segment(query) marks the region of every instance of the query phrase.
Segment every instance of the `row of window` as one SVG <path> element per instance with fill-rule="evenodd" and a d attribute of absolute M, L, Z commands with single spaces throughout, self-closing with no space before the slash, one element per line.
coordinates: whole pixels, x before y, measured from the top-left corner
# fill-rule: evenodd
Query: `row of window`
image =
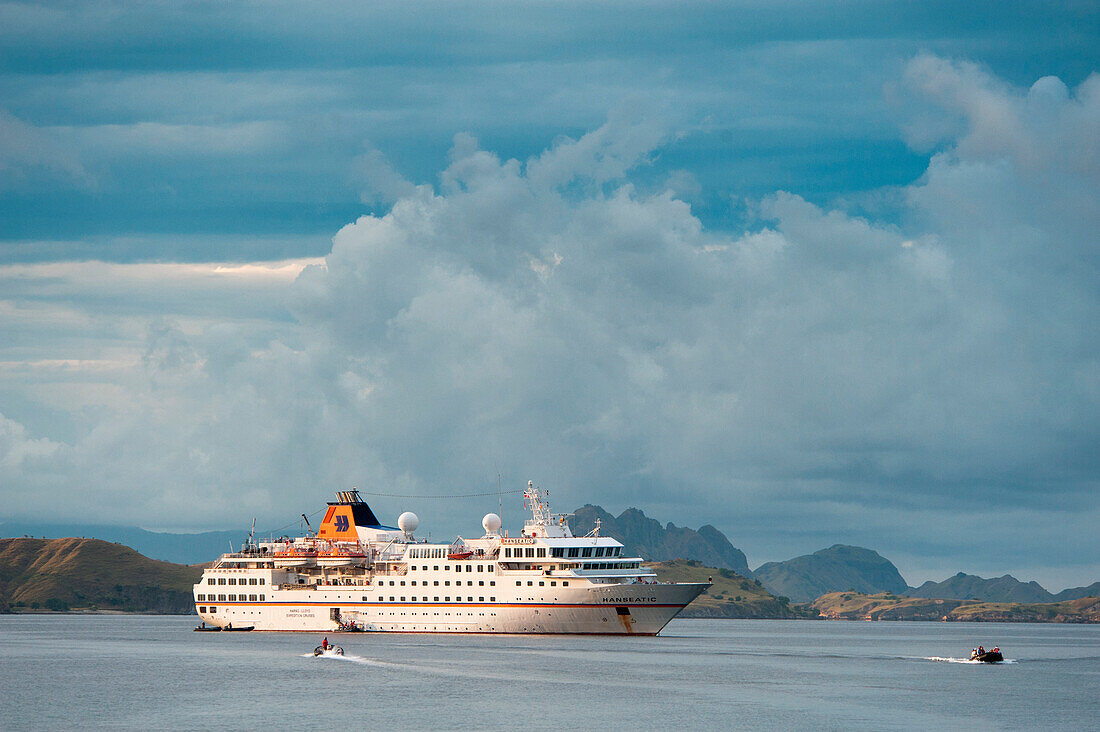
<path fill-rule="evenodd" d="M 454 572 L 494 572 L 493 565 L 484 565 L 480 564 L 476 565 L 470 564 L 465 565 L 459 564 L 454 566 Z M 410 571 L 418 571 L 416 570 L 426 571 L 429 569 L 429 565 L 411 565 L 409 568 Z M 434 565 L 430 568 L 434 571 L 440 571 L 440 565 Z M 452 565 L 443 565 L 442 568 L 445 571 L 449 571 Z"/>
<path fill-rule="evenodd" d="M 415 596 L 406 597 L 401 595 L 398 599 L 394 595 L 388 598 L 390 602 L 429 602 L 428 596 L 423 596 L 419 599 Z M 386 602 L 386 597 L 380 596 L 376 598 L 376 602 Z M 451 602 L 452 598 L 449 595 L 442 598 L 442 602 Z M 454 599 L 455 602 L 464 602 L 463 597 L 457 595 Z M 440 596 L 434 596 L 431 601 L 434 602 L 441 602 Z M 485 602 L 485 596 L 478 596 L 477 602 Z M 465 601 L 470 602 L 474 601 L 474 596 L 467 596 Z M 489 602 L 496 602 L 496 596 L 489 596 Z"/>
<path fill-rule="evenodd" d="M 551 556 L 557 558 L 570 557 L 568 558 L 583 557 L 585 558 L 590 557 L 620 556 L 622 547 L 588 547 L 584 548 L 574 547 L 558 547 L 552 549 Z"/>
<path fill-rule="evenodd" d="M 247 595 L 243 594 L 240 595 L 232 594 L 227 595 L 223 594 L 216 595 L 212 594 L 207 595 L 203 594 L 199 594 L 195 597 L 197 602 L 208 601 L 234 602 L 241 601 L 250 601 L 254 602 L 259 601 L 265 601 L 265 595 L 261 595 L 251 594 Z"/>
<path fill-rule="evenodd" d="M 546 557 L 547 555 L 545 547 L 504 547 L 504 556 L 507 558 L 523 558 Z"/>
<path fill-rule="evenodd" d="M 640 565 L 637 563 L 633 563 L 627 562 L 625 563 L 586 563 L 577 568 L 579 569 L 590 570 L 602 570 L 625 569 L 637 569 Z"/>
<path fill-rule="evenodd" d="M 216 578 L 211 577 L 207 579 L 207 584 L 212 585 L 234 585 L 238 584 L 242 585 L 248 584 L 249 585 L 265 585 L 265 578 L 246 578 L 240 578 L 239 583 L 237 578 L 233 577 L 226 578 L 222 577 Z"/>
<path fill-rule="evenodd" d="M 569 586 L 569 581 L 562 581 L 562 586 L 565 587 Z M 539 581 L 537 586 L 545 586 L 545 581 Z M 557 586 L 557 581 L 550 581 L 550 586 Z M 516 586 L 522 586 L 522 581 L 516 580 Z M 527 586 L 533 586 L 533 581 L 527 581 Z"/>
<path fill-rule="evenodd" d="M 422 586 L 429 586 L 427 579 L 420 582 Z M 409 584 L 412 586 L 417 586 L 417 580 L 411 580 Z M 478 586 L 485 586 L 485 581 L 479 579 Z M 400 586 L 406 586 L 406 581 L 402 580 L 398 582 Z M 432 586 L 439 586 L 440 582 L 437 580 L 432 582 Z M 451 582 L 446 580 L 442 583 L 446 586 L 451 586 Z M 473 586 L 473 581 L 466 581 L 466 586 Z M 455 586 L 462 586 L 462 581 L 455 581 Z M 395 586 L 395 581 L 390 579 L 389 586 Z M 495 586 L 495 581 L 490 579 L 489 586 Z M 380 586 L 385 584 L 384 580 L 378 583 Z"/>
<path fill-rule="evenodd" d="M 445 548 L 417 547 L 408 549 L 408 558 L 434 558 L 439 559 L 444 558 L 446 550 Z"/>

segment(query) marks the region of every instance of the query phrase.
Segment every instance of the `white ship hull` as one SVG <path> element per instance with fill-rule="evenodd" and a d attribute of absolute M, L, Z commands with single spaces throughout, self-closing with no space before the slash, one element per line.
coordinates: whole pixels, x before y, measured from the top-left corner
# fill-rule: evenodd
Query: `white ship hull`
<path fill-rule="evenodd" d="M 285 590 L 272 593 L 268 602 L 217 603 L 215 613 L 199 613 L 205 623 L 218 626 L 251 627 L 258 630 L 338 633 L 341 621 L 352 621 L 364 631 L 393 632 L 595 634 L 655 635 L 693 599 L 706 588 L 706 584 L 643 584 L 639 583 L 582 588 L 535 597 L 494 602 L 379 602 L 369 592 L 364 602 L 363 588 L 319 590 Z"/>

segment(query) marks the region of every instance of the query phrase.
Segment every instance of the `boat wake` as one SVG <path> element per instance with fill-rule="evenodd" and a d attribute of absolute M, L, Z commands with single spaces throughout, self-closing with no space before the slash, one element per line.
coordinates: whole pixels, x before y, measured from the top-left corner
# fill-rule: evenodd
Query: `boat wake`
<path fill-rule="evenodd" d="M 377 666 L 392 666 L 397 665 L 364 657 L 346 653 L 342 655 L 333 653 L 323 653 L 319 655 L 312 653 L 305 653 L 300 656 L 307 658 L 315 658 L 319 660 L 329 660 L 342 661 L 364 665 Z"/>
<path fill-rule="evenodd" d="M 937 657 L 921 657 L 925 660 L 934 662 L 953 663 L 982 666 L 983 665 L 993 665 L 1016 664 L 1016 659 L 1007 659 L 997 664 L 990 664 L 977 660 L 972 660 L 968 658 L 942 657 Z"/>

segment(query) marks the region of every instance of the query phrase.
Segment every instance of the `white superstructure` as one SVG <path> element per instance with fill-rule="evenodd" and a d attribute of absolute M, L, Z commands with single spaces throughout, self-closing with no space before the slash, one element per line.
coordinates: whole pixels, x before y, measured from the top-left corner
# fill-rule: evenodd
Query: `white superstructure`
<path fill-rule="evenodd" d="M 573 536 L 564 515 L 550 513 L 544 494 L 529 483 L 524 495 L 534 514 L 517 538 L 501 532 L 501 519 L 494 513 L 483 518 L 484 535 L 475 539 L 458 538 L 450 543 L 431 543 L 415 538 L 418 518 L 408 511 L 400 516 L 397 528 L 382 526 L 357 491 L 341 491 L 330 504 L 317 533 L 303 537 L 250 544 L 238 552 L 224 555 L 207 570 L 194 588 L 196 610 L 206 624 L 263 630 L 335 632 L 341 630 L 415 632 L 655 634 L 710 584 L 659 583 L 640 557 L 625 556 L 620 541 L 599 535 L 599 527 L 584 537 Z"/>

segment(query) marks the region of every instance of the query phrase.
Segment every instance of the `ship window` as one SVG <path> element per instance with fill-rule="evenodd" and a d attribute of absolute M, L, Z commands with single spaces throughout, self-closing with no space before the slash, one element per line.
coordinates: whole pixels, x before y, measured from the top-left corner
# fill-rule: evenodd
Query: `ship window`
<path fill-rule="evenodd" d="M 533 586 L 533 582 L 531 581 L 527 581 L 527 585 L 529 586 Z"/>
<path fill-rule="evenodd" d="M 443 565 L 444 572 L 445 571 L 449 571 L 450 569 L 450 565 Z"/>
<path fill-rule="evenodd" d="M 483 596 L 479 596 L 478 601 L 483 603 L 485 598 Z"/>
<path fill-rule="evenodd" d="M 468 602 L 472 602 L 473 601 L 473 597 L 472 596 L 468 596 L 467 599 Z"/>
<path fill-rule="evenodd" d="M 480 586 L 484 586 L 485 582 L 483 581 L 479 581 L 478 584 Z"/>
<path fill-rule="evenodd" d="M 253 602 L 257 601 L 257 595 L 253 594 L 250 594 L 249 596 L 249 600 Z"/>
<path fill-rule="evenodd" d="M 438 571 L 439 569 L 440 568 L 436 565 L 437 566 L 433 566 L 433 571 Z"/>
<path fill-rule="evenodd" d="M 400 586 L 405 586 L 405 581 L 400 581 Z"/>
<path fill-rule="evenodd" d="M 563 552 L 564 552 L 563 548 L 557 547 L 559 548 L 551 548 L 551 556 L 557 558 L 561 558 L 564 556 Z"/>
<path fill-rule="evenodd" d="M 574 547 L 572 547 L 568 549 L 568 557 L 577 557 L 578 555 L 578 548 Z"/>
<path fill-rule="evenodd" d="M 210 606 L 208 609 L 211 614 L 218 612 L 216 606 Z"/>
<path fill-rule="evenodd" d="M 218 584 L 221 585 L 225 585 L 227 580 L 223 577 L 219 577 L 218 580 Z"/>
<path fill-rule="evenodd" d="M 551 586 L 557 586 L 557 585 L 556 581 L 551 581 Z"/>
<path fill-rule="evenodd" d="M 592 549 L 590 548 L 584 548 L 582 551 L 581 556 L 584 557 L 591 557 L 592 555 Z"/>
<path fill-rule="evenodd" d="M 434 596 L 433 598 L 433 602 L 437 602 L 439 601 L 439 597 L 438 596 Z"/>
<path fill-rule="evenodd" d="M 534 549 L 533 547 L 527 547 L 525 550 L 525 556 L 528 558 L 532 558 L 535 556 Z"/>
<path fill-rule="evenodd" d="M 490 602 L 495 602 L 496 600 L 495 596 L 491 596 L 490 598 Z"/>
<path fill-rule="evenodd" d="M 259 601 L 263 602 L 264 600 L 265 602 L 265 596 L 266 595 L 263 594 L 259 595 Z"/>
<path fill-rule="evenodd" d="M 433 584 L 435 586 L 439 586 L 439 581 L 434 581 Z"/>
<path fill-rule="evenodd" d="M 248 584 L 251 585 L 256 585 L 257 583 L 257 579 L 255 578 L 249 578 L 249 580 Z"/>
<path fill-rule="evenodd" d="M 412 586 L 416 586 L 417 582 L 414 580 L 410 582 Z"/>
<path fill-rule="evenodd" d="M 260 578 L 259 581 L 259 585 L 263 585 L 265 584 L 265 580 L 264 578 Z"/>
<path fill-rule="evenodd" d="M 545 557 L 547 556 L 545 547 L 539 547 L 538 549 L 537 556 L 540 557 Z"/>
<path fill-rule="evenodd" d="M 595 549 L 595 555 L 596 557 L 600 557 L 604 556 L 604 551 L 605 551 L 603 547 L 599 547 Z"/>
<path fill-rule="evenodd" d="M 390 580 L 389 583 L 390 586 L 394 586 L 395 584 L 396 583 L 392 580 Z"/>
<path fill-rule="evenodd" d="M 522 584 L 522 582 L 520 581 L 516 581 L 516 585 L 519 586 L 523 585 Z"/>
<path fill-rule="evenodd" d="M 362 601 L 364 602 L 368 601 L 368 597 L 366 596 L 362 596 Z"/>
<path fill-rule="evenodd" d="M 483 572 L 484 570 L 484 566 L 482 565 L 477 565 L 477 567 L 476 571 L 479 572 Z"/>
<path fill-rule="evenodd" d="M 403 596 L 401 596 L 400 599 L 401 602 L 405 602 L 405 599 L 407 599 Z"/>
<path fill-rule="evenodd" d="M 447 596 L 443 599 L 447 602 L 450 602 L 450 596 Z"/>
<path fill-rule="evenodd" d="M 216 582 L 215 578 L 208 578 L 207 580 L 207 584 L 212 585 L 216 584 Z"/>
<path fill-rule="evenodd" d="M 225 601 L 226 597 L 224 594 L 219 594 L 218 596 L 218 600 L 221 601 Z"/>
<path fill-rule="evenodd" d="M 208 609 L 204 606 L 200 606 L 199 608 L 199 612 L 201 613 L 205 613 L 207 610 Z"/>
<path fill-rule="evenodd" d="M 495 586 L 495 581 L 490 581 L 490 586 Z"/>
<path fill-rule="evenodd" d="M 395 601 L 395 597 L 394 596 L 390 596 L 389 599 L 391 602 Z"/>
<path fill-rule="evenodd" d="M 569 582 L 564 580 L 562 584 L 564 588 L 564 586 L 568 586 L 569 584 Z"/>

